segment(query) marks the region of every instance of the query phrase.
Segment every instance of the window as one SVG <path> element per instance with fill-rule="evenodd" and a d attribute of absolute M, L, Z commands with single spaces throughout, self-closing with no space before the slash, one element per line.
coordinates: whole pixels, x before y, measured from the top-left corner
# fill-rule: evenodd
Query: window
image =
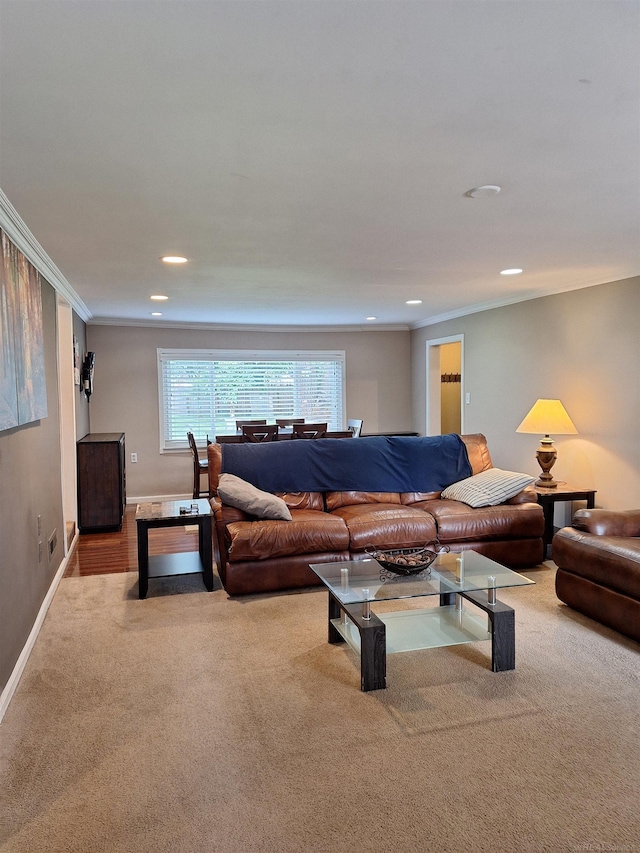
<path fill-rule="evenodd" d="M 160 452 L 187 447 L 186 432 L 191 431 L 199 442 L 218 434 L 232 434 L 236 432 L 236 420 L 266 418 L 268 423 L 274 423 L 276 418 L 304 417 L 307 422 L 327 422 L 330 430 L 343 430 L 345 352 L 341 351 L 322 352 L 316 351 L 235 351 L 158 349 L 159 400 L 160 404 Z"/>

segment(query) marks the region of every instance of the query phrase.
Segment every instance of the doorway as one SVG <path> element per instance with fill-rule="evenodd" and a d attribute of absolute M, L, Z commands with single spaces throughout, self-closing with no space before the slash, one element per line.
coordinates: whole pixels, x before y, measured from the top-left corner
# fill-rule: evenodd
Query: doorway
<path fill-rule="evenodd" d="M 464 336 L 460 335 L 426 341 L 426 378 L 427 384 L 426 393 L 427 409 L 426 416 L 426 435 L 438 435 L 450 433 L 464 433 L 463 369 L 464 359 L 463 354 Z"/>
<path fill-rule="evenodd" d="M 73 344 L 73 315 L 71 306 L 58 294 L 57 304 L 58 360 L 58 373 L 60 409 L 60 427 L 61 443 L 63 512 L 65 521 L 64 554 L 68 553 L 77 531 L 76 463 L 75 395 Z"/>

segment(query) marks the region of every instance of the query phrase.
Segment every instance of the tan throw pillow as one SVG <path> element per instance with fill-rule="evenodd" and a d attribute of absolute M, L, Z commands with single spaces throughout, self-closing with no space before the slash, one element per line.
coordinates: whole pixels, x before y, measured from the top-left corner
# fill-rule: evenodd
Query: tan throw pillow
<path fill-rule="evenodd" d="M 272 494 L 258 489 L 251 484 L 232 474 L 224 473 L 219 476 L 218 494 L 224 503 L 244 511 L 261 519 L 272 519 L 292 521 L 291 513 L 284 500 Z"/>
<path fill-rule="evenodd" d="M 494 506 L 503 503 L 518 494 L 535 480 L 535 476 L 492 468 L 473 476 L 455 483 L 446 488 L 441 494 L 441 498 L 456 500 L 467 504 L 472 507 Z"/>

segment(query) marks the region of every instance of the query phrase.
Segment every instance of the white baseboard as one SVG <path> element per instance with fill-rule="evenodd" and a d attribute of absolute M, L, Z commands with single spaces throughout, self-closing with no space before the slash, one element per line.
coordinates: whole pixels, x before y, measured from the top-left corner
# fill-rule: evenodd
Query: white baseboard
<path fill-rule="evenodd" d="M 55 575 L 44 599 L 30 633 L 4 689 L 0 695 L 0 722 L 1 722 L 14 694 L 27 663 L 52 600 L 66 569 L 71 548 L 68 553 L 63 559 Z"/>

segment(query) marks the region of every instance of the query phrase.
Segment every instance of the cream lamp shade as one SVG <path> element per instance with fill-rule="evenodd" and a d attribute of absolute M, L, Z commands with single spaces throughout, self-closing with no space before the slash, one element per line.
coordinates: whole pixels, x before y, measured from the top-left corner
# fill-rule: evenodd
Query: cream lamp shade
<path fill-rule="evenodd" d="M 556 488 L 558 484 L 549 473 L 557 458 L 557 451 L 550 436 L 551 433 L 558 435 L 565 434 L 577 434 L 577 430 L 561 401 L 552 399 L 538 399 L 515 431 L 522 433 L 543 434 L 536 455 L 542 471 L 540 479 L 536 481 L 536 486 L 546 488 Z"/>

